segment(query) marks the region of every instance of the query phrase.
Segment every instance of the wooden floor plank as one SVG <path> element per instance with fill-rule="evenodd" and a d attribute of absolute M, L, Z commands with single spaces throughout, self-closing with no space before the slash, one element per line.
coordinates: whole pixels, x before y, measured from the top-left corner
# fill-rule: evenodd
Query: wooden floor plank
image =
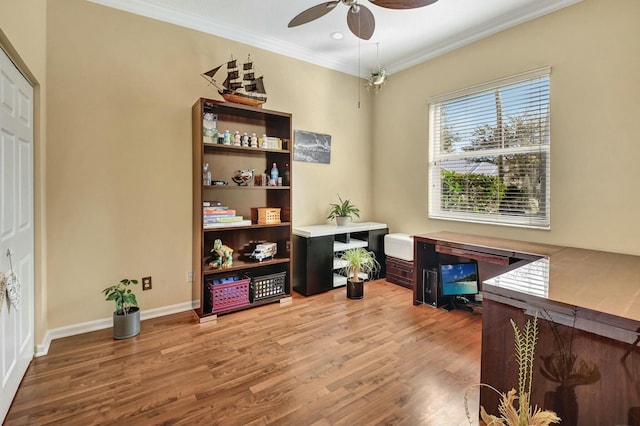
<path fill-rule="evenodd" d="M 469 425 L 464 408 L 465 391 L 480 380 L 481 314 L 462 311 L 448 312 L 426 306 L 413 306 L 411 290 L 380 280 L 366 284 L 364 300 L 347 300 L 344 288 L 306 298 L 295 294 L 291 304 L 273 304 L 218 317 L 216 322 L 197 324 L 190 312 L 143 321 L 140 336 L 115 342 L 109 329 L 52 341 L 48 354 L 33 361 L 20 387 L 5 421 L 6 425 L 76 424 L 81 425 L 195 425 Z M 469 391 L 470 412 L 478 413 L 478 390 Z"/>

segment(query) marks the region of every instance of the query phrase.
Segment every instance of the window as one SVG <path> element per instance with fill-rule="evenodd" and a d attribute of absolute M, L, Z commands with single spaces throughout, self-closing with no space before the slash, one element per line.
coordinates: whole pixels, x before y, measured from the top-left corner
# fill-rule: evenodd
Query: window
<path fill-rule="evenodd" d="M 430 126 L 429 157 L 429 217 L 433 218 L 549 229 L 550 225 L 550 153 L 549 116 L 550 68 L 544 68 L 471 88 L 442 95 L 429 100 Z"/>

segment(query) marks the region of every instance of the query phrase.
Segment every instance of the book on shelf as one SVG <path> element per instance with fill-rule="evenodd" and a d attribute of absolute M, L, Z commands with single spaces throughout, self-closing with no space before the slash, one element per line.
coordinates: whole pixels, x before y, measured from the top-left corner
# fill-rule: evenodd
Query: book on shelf
<path fill-rule="evenodd" d="M 228 222 L 208 223 L 203 225 L 203 229 L 220 228 L 230 227 L 241 226 L 249 226 L 252 224 L 251 220 L 240 220 L 242 221 L 232 222 Z"/>
<path fill-rule="evenodd" d="M 229 206 L 223 205 L 219 202 L 215 201 L 203 201 L 203 207 L 211 208 L 213 209 L 217 209 L 224 210 L 229 208 L 227 207 Z"/>
<path fill-rule="evenodd" d="M 206 208 L 204 209 L 203 210 L 203 215 L 208 216 L 220 216 L 225 217 L 223 216 L 229 217 L 236 216 L 236 210 L 209 210 Z"/>
<path fill-rule="evenodd" d="M 203 217 L 203 223 L 207 224 L 208 223 L 224 223 L 239 222 L 243 220 L 243 216 L 217 217 L 205 217 L 207 216 Z"/>
<path fill-rule="evenodd" d="M 233 219 L 239 216 L 233 215 L 203 215 L 203 221 L 208 221 L 206 220 L 218 222 L 222 221 L 218 219 L 227 219 L 227 221 L 231 221 L 238 220 L 240 219 Z"/>

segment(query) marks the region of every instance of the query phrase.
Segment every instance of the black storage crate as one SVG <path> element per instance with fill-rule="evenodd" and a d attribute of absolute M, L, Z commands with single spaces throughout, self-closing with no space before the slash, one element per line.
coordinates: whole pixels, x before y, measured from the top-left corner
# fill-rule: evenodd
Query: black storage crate
<path fill-rule="evenodd" d="M 286 271 L 282 271 L 266 275 L 258 275 L 247 273 L 247 275 L 251 278 L 250 287 L 250 300 L 252 304 L 255 301 L 277 297 L 285 294 L 285 287 Z"/>

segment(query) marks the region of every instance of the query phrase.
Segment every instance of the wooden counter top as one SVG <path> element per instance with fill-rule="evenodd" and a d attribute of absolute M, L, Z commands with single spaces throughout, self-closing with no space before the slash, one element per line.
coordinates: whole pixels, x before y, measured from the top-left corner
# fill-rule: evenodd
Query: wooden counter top
<path fill-rule="evenodd" d="M 565 424 L 579 425 L 612 424 L 638 424 L 635 420 L 640 412 L 640 397 L 637 386 L 640 368 L 640 257 L 614 253 L 477 236 L 442 232 L 414 236 L 414 271 L 414 298 L 420 303 L 420 298 L 415 289 L 425 284 L 424 271 L 431 270 L 442 261 L 476 259 L 482 284 L 482 333 L 481 382 L 503 391 L 511 388 L 520 371 L 514 359 L 513 331 L 510 323 L 523 324 L 534 315 L 540 318 L 536 349 L 537 366 L 532 372 L 531 404 L 555 411 Z M 486 388 L 480 388 L 480 404 L 490 412 L 498 411 L 498 393 Z M 429 279 L 429 293 L 433 292 L 432 273 Z M 571 389 L 571 397 L 567 397 L 566 389 Z"/>
<path fill-rule="evenodd" d="M 529 254 L 542 257 L 551 255 L 563 249 L 565 247 L 526 242 L 522 241 L 467 234 L 462 234 L 450 232 L 436 232 L 427 234 L 415 235 L 414 238 L 423 241 L 429 240 L 436 243 L 450 243 L 447 245 L 454 245 L 464 249 L 476 250 L 480 248 L 486 249 L 497 250 L 507 253 L 512 252 L 523 254 Z"/>
<path fill-rule="evenodd" d="M 550 304 L 566 305 L 568 311 L 575 308 L 577 317 L 593 322 L 603 323 L 638 333 L 640 325 L 640 256 L 629 255 L 598 251 L 533 243 L 488 237 L 444 232 L 439 232 L 414 236 L 414 241 L 448 246 L 472 251 L 496 253 L 530 260 L 532 261 L 491 279 L 483 280 L 483 292 L 485 298 L 495 296 L 522 302 L 545 309 Z"/>

